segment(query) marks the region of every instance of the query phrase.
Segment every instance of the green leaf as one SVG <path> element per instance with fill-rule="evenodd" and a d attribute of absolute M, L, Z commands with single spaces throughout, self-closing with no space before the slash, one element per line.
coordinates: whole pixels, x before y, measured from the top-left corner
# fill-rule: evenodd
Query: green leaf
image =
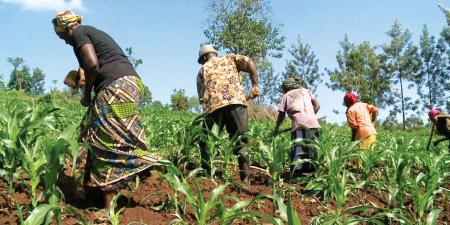
<path fill-rule="evenodd" d="M 293 209 L 291 201 L 291 197 L 288 198 L 287 213 L 288 225 L 301 225 L 301 222 L 295 210 L 296 209 Z"/>
<path fill-rule="evenodd" d="M 45 221 L 47 214 L 58 207 L 47 204 L 41 204 L 35 208 L 27 218 L 25 221 L 25 225 L 41 225 Z"/>

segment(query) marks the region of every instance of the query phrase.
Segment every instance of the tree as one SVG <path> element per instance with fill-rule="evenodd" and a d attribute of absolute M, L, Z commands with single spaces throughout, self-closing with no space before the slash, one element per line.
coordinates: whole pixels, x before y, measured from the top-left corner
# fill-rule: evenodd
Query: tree
<path fill-rule="evenodd" d="M 0 76 L 0 89 L 4 89 L 6 86 L 4 79 L 4 77 L 1 73 Z"/>
<path fill-rule="evenodd" d="M 128 47 L 125 49 L 126 53 L 126 54 L 131 63 L 134 67 L 135 69 L 139 68 L 137 67 L 142 64 L 144 60 L 136 58 L 133 52 L 133 51 L 132 47 Z M 152 101 L 152 94 L 149 89 L 148 86 L 143 83 L 144 91 L 143 95 L 144 101 L 143 100 L 144 105 L 150 105 Z"/>
<path fill-rule="evenodd" d="M 386 33 L 391 39 L 390 43 L 382 46 L 384 53 L 384 58 L 383 62 L 385 71 L 389 74 L 394 84 L 399 84 L 400 92 L 394 90 L 393 92 L 399 99 L 401 106 L 403 129 L 406 130 L 405 117 L 405 113 L 408 109 L 406 107 L 407 103 L 405 102 L 404 89 L 403 83 L 412 79 L 412 78 L 417 71 L 419 66 L 417 47 L 413 45 L 411 38 L 411 34 L 408 29 L 403 30 L 402 26 L 397 19 L 390 30 Z"/>
<path fill-rule="evenodd" d="M 137 68 L 137 67 L 143 63 L 143 60 L 142 59 L 138 59 L 134 56 L 132 47 L 128 47 L 124 50 L 126 50 L 126 54 L 128 58 L 134 67 L 136 70 Z"/>
<path fill-rule="evenodd" d="M 448 91 L 450 75 L 448 69 L 448 50 L 444 39 L 440 38 L 436 43 L 434 36 L 430 35 L 426 25 L 424 25 L 419 45 L 420 45 L 420 68 L 414 80 L 417 87 L 417 94 L 421 97 L 424 108 L 445 107 L 447 106 L 447 101 L 446 97 Z M 422 90 L 426 87 L 426 91 Z"/>
<path fill-rule="evenodd" d="M 281 85 L 280 76 L 276 75 L 272 64 L 267 57 L 263 57 L 257 64 L 258 72 L 260 78 L 261 90 L 261 94 L 258 98 L 258 102 L 261 103 L 270 105 L 273 104 L 277 104 L 280 98 L 281 94 L 280 83 Z"/>
<path fill-rule="evenodd" d="M 300 35 L 295 42 L 297 43 L 292 44 L 289 52 L 293 59 L 287 62 L 286 71 L 284 74 L 284 77 L 299 77 L 303 82 L 306 87 L 314 93 L 316 92 L 318 84 L 322 83 L 322 78 L 323 74 L 319 72 L 318 60 L 315 54 L 311 49 L 310 45 L 302 40 Z"/>
<path fill-rule="evenodd" d="M 9 82 L 8 83 L 8 88 L 15 89 L 21 91 L 23 91 L 24 79 L 25 81 L 27 75 L 29 76 L 29 68 L 28 71 L 28 75 L 27 73 L 26 75 L 26 70 L 22 64 L 24 63 L 24 59 L 19 57 L 14 57 L 16 58 L 9 58 L 7 59 L 9 63 L 13 66 L 13 69 L 11 73 Z M 23 69 L 19 70 L 19 68 L 21 65 Z"/>
<path fill-rule="evenodd" d="M 261 58 L 266 56 L 281 57 L 284 44 L 285 37 L 281 35 L 279 25 L 274 25 L 269 17 L 271 13 L 268 0 L 210 0 L 206 10 L 211 13 L 207 19 L 207 29 L 204 30 L 204 33 L 209 42 L 220 49 L 225 49 L 226 51 L 250 56 L 257 61 Z"/>
<path fill-rule="evenodd" d="M 152 101 L 152 93 L 150 91 L 148 86 L 144 84 L 143 85 L 144 90 L 143 97 L 144 101 L 144 105 L 150 105 Z"/>
<path fill-rule="evenodd" d="M 186 96 L 185 91 L 184 89 L 178 89 L 180 90 L 174 89 L 172 94 L 171 97 L 171 105 L 172 109 L 184 111 L 187 111 L 189 107 L 188 101 L 188 97 Z"/>
<path fill-rule="evenodd" d="M 30 79 L 30 84 L 31 84 L 29 92 L 34 93 L 32 94 L 40 95 L 44 94 L 44 90 L 45 83 L 44 78 L 45 80 L 45 73 L 39 68 L 37 67 L 33 69 L 33 74 Z"/>
<path fill-rule="evenodd" d="M 447 20 L 447 27 L 444 28 L 441 33 L 441 36 L 446 40 L 447 44 L 449 44 L 450 46 L 450 9 L 440 4 L 439 5 L 439 6 L 445 15 Z"/>
<path fill-rule="evenodd" d="M 350 41 L 348 36 L 346 34 L 344 40 L 340 44 L 343 50 L 339 50 L 336 56 L 336 59 L 338 63 L 338 68 L 331 70 L 327 69 L 330 82 L 326 85 L 333 90 L 350 91 L 356 91 L 363 102 L 377 105 L 377 107 L 382 108 L 391 103 L 392 99 L 388 93 L 392 84 L 384 72 L 383 74 L 381 63 L 381 57 L 377 55 L 374 48 L 368 42 L 364 42 L 360 45 L 356 45 Z"/>
<path fill-rule="evenodd" d="M 189 111 L 193 112 L 198 113 L 202 112 L 202 107 L 198 99 L 198 97 L 194 96 L 188 98 L 188 105 Z"/>

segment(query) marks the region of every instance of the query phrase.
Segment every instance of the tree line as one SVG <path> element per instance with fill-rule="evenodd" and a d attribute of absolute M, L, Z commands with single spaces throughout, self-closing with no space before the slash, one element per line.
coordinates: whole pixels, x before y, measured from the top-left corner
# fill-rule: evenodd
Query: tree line
<path fill-rule="evenodd" d="M 271 59 L 283 57 L 286 39 L 281 32 L 281 24 L 276 24 L 271 18 L 270 0 L 209 0 L 206 7 L 209 14 L 205 21 L 207 25 L 204 34 L 209 43 L 221 50 L 250 56 L 256 61 L 260 80 L 261 94 L 256 103 L 267 105 L 276 105 L 281 97 L 280 84 L 285 77 L 298 77 L 311 92 L 316 92 L 319 85 L 324 82 L 327 87 L 333 90 L 357 92 L 362 101 L 373 104 L 382 109 L 389 110 L 389 116 L 385 119 L 384 124 L 396 124 L 397 116 L 401 114 L 403 130 L 408 124 L 420 122 L 420 113 L 429 108 L 437 108 L 450 111 L 450 103 L 448 99 L 450 92 L 449 70 L 450 40 L 450 10 L 444 6 L 439 5 L 447 21 L 439 35 L 430 34 L 425 24 L 418 43 L 413 43 L 411 32 L 396 20 L 386 33 L 389 42 L 379 45 L 374 45 L 367 41 L 360 43 L 353 42 L 348 35 L 344 34 L 343 40 L 339 43 L 341 48 L 336 54 L 337 67 L 320 70 L 319 60 L 311 46 L 298 35 L 297 39 L 289 46 L 284 71 L 280 73 L 275 72 Z M 8 82 L 0 79 L 0 88 L 7 88 L 35 94 L 43 94 L 45 73 L 37 67 L 30 70 L 23 58 L 18 57 L 7 59 L 13 68 Z M 180 110 L 202 111 L 196 97 L 187 97 L 184 89 L 175 89 L 172 94 L 170 107 Z M 151 91 L 145 86 L 144 100 L 146 105 L 163 106 L 160 101 L 152 101 Z M 128 47 L 125 52 L 136 69 L 144 61 L 135 57 L 132 48 Z M 420 99 L 413 99 L 405 94 L 406 89 L 415 90 Z M 249 87 L 247 76 L 243 76 L 244 83 Z"/>
<path fill-rule="evenodd" d="M 39 95 L 44 93 L 45 89 L 44 84 L 45 86 L 45 74 L 39 67 L 35 67 L 31 71 L 29 66 L 25 64 L 25 59 L 18 57 L 13 58 L 7 58 L 8 63 L 10 63 L 13 69 L 10 74 L 10 79 L 7 81 L 4 80 L 3 76 L 0 76 L 0 88 L 6 89 L 4 88 L 19 90 L 17 91 Z"/>
<path fill-rule="evenodd" d="M 270 0 L 210 0 L 207 6 L 207 10 L 210 14 L 206 20 L 207 28 L 203 31 L 209 43 L 224 51 L 238 53 L 250 56 L 257 62 L 262 91 L 258 101 L 262 104 L 273 105 L 278 103 L 281 93 L 279 87 L 282 79 L 293 76 L 299 77 L 312 92 L 316 92 L 318 85 L 325 81 L 325 85 L 332 90 L 347 91 L 356 91 L 362 101 L 377 105 L 380 109 L 389 109 L 389 114 L 384 123 L 396 123 L 397 114 L 401 114 L 403 130 L 411 122 L 420 120 L 420 111 L 430 108 L 439 108 L 450 111 L 450 101 L 447 100 L 450 93 L 449 71 L 450 12 L 448 8 L 439 5 L 447 20 L 447 24 L 443 26 L 442 32 L 438 35 L 432 35 L 424 24 L 418 45 L 412 42 L 412 33 L 401 25 L 397 19 L 386 33 L 389 42 L 379 45 L 374 45 L 366 41 L 359 43 L 352 42 L 349 36 L 345 34 L 340 44 L 341 49 L 336 53 L 337 68 L 324 68 L 325 73 L 321 72 L 318 64 L 319 60 L 309 44 L 304 41 L 299 34 L 296 41 L 290 45 L 284 71 L 276 74 L 270 59 L 281 58 L 285 45 L 285 38 L 282 34 L 280 24 L 276 24 L 271 20 Z M 405 94 L 405 89 L 415 89 L 419 99 L 413 99 Z"/>

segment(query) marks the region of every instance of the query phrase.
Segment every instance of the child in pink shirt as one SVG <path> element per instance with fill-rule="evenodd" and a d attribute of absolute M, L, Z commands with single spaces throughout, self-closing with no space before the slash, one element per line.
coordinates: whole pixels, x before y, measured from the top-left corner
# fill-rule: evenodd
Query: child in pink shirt
<path fill-rule="evenodd" d="M 314 136 L 319 138 L 318 128 L 320 127 L 316 114 L 320 107 L 319 103 L 310 90 L 300 86 L 299 80 L 292 78 L 288 78 L 283 81 L 282 87 L 284 95 L 283 96 L 278 110 L 279 112 L 278 118 L 276 124 L 274 134 L 278 133 L 280 126 L 287 114 L 292 121 L 291 134 L 292 141 L 298 138 L 303 138 L 309 143 Z M 292 146 L 290 158 L 293 162 L 300 159 L 314 159 L 315 155 L 315 150 L 305 146 L 296 145 L 298 146 Z M 291 166 L 291 176 L 296 176 L 302 173 L 315 171 L 313 164 L 308 162 L 309 163 L 304 163 L 298 166 Z"/>

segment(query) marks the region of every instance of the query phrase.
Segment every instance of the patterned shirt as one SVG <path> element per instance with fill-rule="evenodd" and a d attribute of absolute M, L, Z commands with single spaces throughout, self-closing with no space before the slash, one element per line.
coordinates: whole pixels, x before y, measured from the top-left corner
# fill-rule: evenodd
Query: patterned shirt
<path fill-rule="evenodd" d="M 235 54 L 231 54 L 223 57 L 211 57 L 201 68 L 197 77 L 197 89 L 200 103 L 204 105 L 204 112 L 208 114 L 222 107 L 235 104 L 246 105 L 246 95 L 239 73 L 240 71 L 247 70 L 251 58 L 244 56 Z"/>
<path fill-rule="evenodd" d="M 319 122 L 314 111 L 314 108 L 312 104 L 312 100 L 315 100 L 315 96 L 311 92 L 310 90 L 303 88 L 295 89 L 289 91 L 283 95 L 278 111 L 283 113 L 287 113 L 292 121 L 292 131 L 294 131 L 302 126 L 309 128 L 320 128 Z"/>
<path fill-rule="evenodd" d="M 376 130 L 372 121 L 371 113 L 374 113 L 378 110 L 375 106 L 367 104 L 368 103 L 357 102 L 347 109 L 347 120 L 348 124 L 351 128 L 356 130 L 355 140 L 360 140 L 368 137 L 372 135 L 377 134 Z"/>

